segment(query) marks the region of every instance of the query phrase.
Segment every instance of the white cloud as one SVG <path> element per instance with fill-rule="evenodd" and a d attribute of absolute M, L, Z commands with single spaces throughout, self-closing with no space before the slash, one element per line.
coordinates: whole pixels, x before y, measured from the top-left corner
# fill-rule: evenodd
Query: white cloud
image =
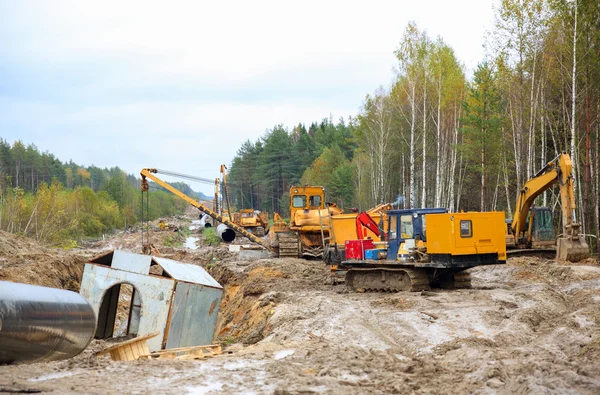
<path fill-rule="evenodd" d="M 282 123 L 290 127 L 300 122 L 309 123 L 333 115 L 334 120 L 356 114 L 365 95 L 390 82 L 395 61 L 393 54 L 408 20 L 414 20 L 433 37 L 440 35 L 456 50 L 457 56 L 472 69 L 481 58 L 484 28 L 488 28 L 492 17 L 491 0 L 451 1 L 304 1 L 300 2 L 264 1 L 209 2 L 205 1 L 105 1 L 100 2 L 72 1 L 8 2 L 0 5 L 0 55 L 12 65 L 21 85 L 13 92 L 0 92 L 0 127 L 5 138 L 33 143 L 58 155 L 60 159 L 104 166 L 118 165 L 131 172 L 137 172 L 141 166 L 152 166 L 191 173 L 209 170 L 204 176 L 215 177 L 220 163 L 229 163 L 243 140 L 255 140 L 275 124 Z M 0 89 L 3 78 L 13 78 L 0 72 Z"/>

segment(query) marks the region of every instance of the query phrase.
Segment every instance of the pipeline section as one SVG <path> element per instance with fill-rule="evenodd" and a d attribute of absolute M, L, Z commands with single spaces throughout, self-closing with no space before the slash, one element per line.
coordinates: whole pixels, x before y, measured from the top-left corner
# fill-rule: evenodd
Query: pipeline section
<path fill-rule="evenodd" d="M 234 230 L 228 227 L 225 224 L 221 224 L 217 226 L 216 231 L 217 235 L 225 242 L 232 242 L 235 238 L 236 235 Z"/>
<path fill-rule="evenodd" d="M 79 294 L 71 291 L 25 284 L 0 281 L 0 364 L 29 363 L 60 360 L 74 357 L 83 351 L 89 344 L 93 338 L 96 327 L 96 317 L 90 304 Z"/>

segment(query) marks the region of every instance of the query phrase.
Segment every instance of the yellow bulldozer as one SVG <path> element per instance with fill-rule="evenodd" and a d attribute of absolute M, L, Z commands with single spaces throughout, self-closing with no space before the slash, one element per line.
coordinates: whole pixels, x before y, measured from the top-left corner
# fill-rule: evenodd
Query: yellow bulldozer
<path fill-rule="evenodd" d="M 242 209 L 232 214 L 233 218 L 233 222 L 249 231 L 255 235 L 261 237 L 265 235 L 269 230 L 268 212 L 262 212 L 251 209 Z"/>
<path fill-rule="evenodd" d="M 325 204 L 325 194 L 323 186 L 291 186 L 289 195 L 290 217 L 289 224 L 286 224 L 278 213 L 274 213 L 274 224 L 270 232 L 271 245 L 279 252 L 279 257 L 304 257 L 321 258 L 323 254 L 325 241 L 330 237 L 331 227 L 331 216 L 341 214 L 342 210 L 334 203 Z"/>

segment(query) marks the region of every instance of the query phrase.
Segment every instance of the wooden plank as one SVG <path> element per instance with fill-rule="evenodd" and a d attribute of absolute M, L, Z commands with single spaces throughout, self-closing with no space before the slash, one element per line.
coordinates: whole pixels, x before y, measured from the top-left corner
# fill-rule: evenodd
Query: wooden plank
<path fill-rule="evenodd" d="M 139 359 L 202 359 L 221 354 L 222 350 L 220 345 L 210 345 L 208 346 L 199 346 L 179 348 L 173 349 L 161 350 L 151 353 L 145 354 L 140 356 Z"/>
<path fill-rule="evenodd" d="M 123 342 L 117 343 L 97 353 L 96 352 L 96 356 L 104 355 L 104 354 L 108 353 L 113 350 L 116 349 L 120 348 L 126 345 L 147 340 L 148 339 L 156 336 L 160 334 L 157 332 L 155 333 L 154 333 L 137 337 Z"/>

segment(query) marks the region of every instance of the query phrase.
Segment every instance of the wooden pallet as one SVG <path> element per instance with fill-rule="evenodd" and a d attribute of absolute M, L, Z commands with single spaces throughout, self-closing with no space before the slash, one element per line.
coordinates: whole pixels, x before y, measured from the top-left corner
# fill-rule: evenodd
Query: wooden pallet
<path fill-rule="evenodd" d="M 160 333 L 154 333 L 138 337 L 119 343 L 113 345 L 97 353 L 96 356 L 100 356 L 110 352 L 111 359 L 115 361 L 126 361 L 137 360 L 141 355 L 145 355 L 149 353 L 149 350 L 146 341 L 148 339 L 156 336 Z"/>
<path fill-rule="evenodd" d="M 199 346 L 177 348 L 158 351 L 139 356 L 139 359 L 170 359 L 187 360 L 192 359 L 196 360 L 214 356 L 222 353 L 221 345 L 205 345 Z"/>

